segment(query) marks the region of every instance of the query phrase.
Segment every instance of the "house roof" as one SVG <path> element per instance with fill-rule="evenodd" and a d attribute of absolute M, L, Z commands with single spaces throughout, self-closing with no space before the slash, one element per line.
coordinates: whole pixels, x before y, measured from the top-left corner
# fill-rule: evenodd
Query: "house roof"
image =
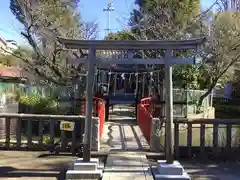
<path fill-rule="evenodd" d="M 6 40 L 7 43 L 11 43 L 15 45 L 17 45 L 17 42 L 14 40 Z"/>
<path fill-rule="evenodd" d="M 8 42 L 17 42 L 14 40 L 5 40 Z"/>
<path fill-rule="evenodd" d="M 10 67 L 0 66 L 0 77 L 21 77 L 21 69 L 19 68 L 14 67 Z"/>

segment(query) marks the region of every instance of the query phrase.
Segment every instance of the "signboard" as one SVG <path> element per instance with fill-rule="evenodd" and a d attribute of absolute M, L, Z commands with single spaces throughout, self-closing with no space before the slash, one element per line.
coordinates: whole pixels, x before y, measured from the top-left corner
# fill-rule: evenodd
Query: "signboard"
<path fill-rule="evenodd" d="M 74 122 L 66 121 L 61 121 L 60 126 L 60 130 L 67 131 L 73 131 L 74 129 L 75 123 Z"/>

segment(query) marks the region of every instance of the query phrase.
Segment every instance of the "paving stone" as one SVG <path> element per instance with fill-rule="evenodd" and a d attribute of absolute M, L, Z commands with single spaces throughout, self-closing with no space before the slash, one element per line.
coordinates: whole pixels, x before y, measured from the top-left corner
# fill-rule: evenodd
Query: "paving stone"
<path fill-rule="evenodd" d="M 167 164 L 166 161 L 160 160 L 162 161 L 158 161 L 160 165 L 158 167 L 152 168 L 153 175 L 155 180 L 170 180 L 168 179 L 175 180 L 189 180 L 191 179 L 187 173 L 184 170 L 181 164 L 177 161 L 176 161 L 172 164 Z"/>
<path fill-rule="evenodd" d="M 184 170 L 183 169 L 182 165 L 177 161 L 173 161 L 175 162 L 172 164 L 167 164 L 165 160 L 162 160 L 158 161 L 159 165 L 158 170 L 159 174 L 168 175 L 182 175 Z"/>
<path fill-rule="evenodd" d="M 99 165 L 95 162 L 88 162 L 86 163 L 74 163 L 74 170 L 93 170 L 91 171 L 97 170 L 98 166 Z"/>
<path fill-rule="evenodd" d="M 159 175 L 161 174 L 154 175 L 154 179 L 157 180 L 191 180 L 191 179 L 185 171 L 182 175 Z"/>
<path fill-rule="evenodd" d="M 123 179 L 128 179 L 151 180 L 152 176 L 149 170 L 149 166 L 146 162 L 148 161 L 143 161 L 144 157 L 143 155 L 139 154 L 130 155 L 128 154 L 121 153 L 117 154 L 111 154 L 108 156 L 106 164 L 103 175 L 102 180 L 113 180 L 122 178 Z M 121 174 L 120 178 L 116 175 Z"/>
<path fill-rule="evenodd" d="M 101 162 L 100 162 L 98 158 L 92 158 L 91 157 L 90 162 L 84 162 L 82 158 L 78 158 L 75 162 L 75 163 L 71 165 L 66 173 L 66 180 L 82 179 L 85 180 L 97 180 L 102 177 L 103 170 L 104 168 L 104 164 Z"/>
<path fill-rule="evenodd" d="M 86 180 L 84 179 L 99 179 L 102 175 L 102 170 L 87 171 L 73 170 L 68 170 L 66 173 L 66 180 L 82 179 Z"/>

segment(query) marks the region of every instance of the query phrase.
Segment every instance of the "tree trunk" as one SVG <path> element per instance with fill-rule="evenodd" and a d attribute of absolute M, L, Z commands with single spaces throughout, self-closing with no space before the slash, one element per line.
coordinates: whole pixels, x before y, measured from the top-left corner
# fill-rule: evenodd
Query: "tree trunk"
<path fill-rule="evenodd" d="M 198 105 L 196 106 L 201 107 L 204 99 L 211 93 L 212 89 L 209 89 L 199 98 Z"/>
<path fill-rule="evenodd" d="M 198 108 L 202 106 L 202 103 L 204 99 L 205 98 L 211 93 L 213 89 L 216 85 L 218 81 L 223 74 L 226 73 L 229 68 L 240 58 L 240 54 L 233 60 L 232 61 L 232 62 L 227 65 L 223 71 L 219 73 L 219 75 L 214 78 L 210 86 L 207 91 L 207 92 L 204 93 L 200 98 L 198 102 Z"/>
<path fill-rule="evenodd" d="M 214 83 L 212 83 L 210 87 L 208 89 L 199 99 L 197 106 L 199 109 L 201 107 L 204 99 L 210 94 L 217 83 L 218 80 L 215 80 Z"/>

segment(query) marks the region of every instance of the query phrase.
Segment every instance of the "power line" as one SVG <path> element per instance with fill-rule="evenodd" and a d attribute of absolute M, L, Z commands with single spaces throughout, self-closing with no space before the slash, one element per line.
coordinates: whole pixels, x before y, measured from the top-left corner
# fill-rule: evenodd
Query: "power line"
<path fill-rule="evenodd" d="M 107 22 L 107 28 L 105 29 L 106 33 L 106 37 L 111 31 L 111 26 L 110 28 L 111 22 L 111 16 L 110 16 L 112 11 L 114 11 L 114 9 L 113 5 L 112 0 L 109 0 L 107 7 L 108 8 L 104 8 L 103 11 L 106 12 L 107 12 L 107 17 L 108 15 Z"/>

